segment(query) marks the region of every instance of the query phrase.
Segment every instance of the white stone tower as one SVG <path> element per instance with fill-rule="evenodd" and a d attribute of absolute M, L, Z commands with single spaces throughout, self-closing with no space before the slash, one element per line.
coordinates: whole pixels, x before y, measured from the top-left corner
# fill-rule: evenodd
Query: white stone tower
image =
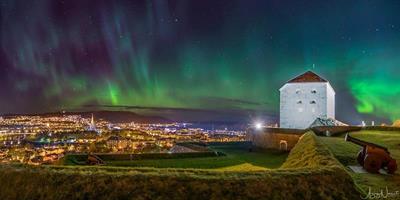
<path fill-rule="evenodd" d="M 326 119 L 328 118 L 335 119 L 335 92 L 329 82 L 319 76 L 311 71 L 307 71 L 307 72 L 287 82 L 280 90 L 280 127 L 283 128 L 306 129 L 318 118 Z"/>

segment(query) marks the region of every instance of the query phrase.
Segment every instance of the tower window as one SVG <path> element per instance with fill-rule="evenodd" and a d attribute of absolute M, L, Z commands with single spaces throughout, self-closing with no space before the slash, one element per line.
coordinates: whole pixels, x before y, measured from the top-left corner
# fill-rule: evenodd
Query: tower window
<path fill-rule="evenodd" d="M 318 91 L 314 89 L 310 92 L 313 94 L 316 94 L 317 92 Z"/>
<path fill-rule="evenodd" d="M 317 101 L 314 100 L 310 101 L 310 104 L 316 104 L 316 102 Z"/>
<path fill-rule="evenodd" d="M 299 100 L 298 99 L 297 104 L 302 104 L 302 102 L 303 101 Z"/>
<path fill-rule="evenodd" d="M 300 89 L 296 89 L 296 94 L 300 94 L 301 92 L 301 90 Z"/>

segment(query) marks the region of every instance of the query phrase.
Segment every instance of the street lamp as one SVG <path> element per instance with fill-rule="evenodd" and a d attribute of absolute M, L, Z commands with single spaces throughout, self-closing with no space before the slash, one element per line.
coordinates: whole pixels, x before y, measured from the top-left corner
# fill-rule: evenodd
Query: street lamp
<path fill-rule="evenodd" d="M 256 122 L 255 125 L 254 125 L 257 130 L 261 130 L 263 126 L 264 125 L 260 122 Z"/>

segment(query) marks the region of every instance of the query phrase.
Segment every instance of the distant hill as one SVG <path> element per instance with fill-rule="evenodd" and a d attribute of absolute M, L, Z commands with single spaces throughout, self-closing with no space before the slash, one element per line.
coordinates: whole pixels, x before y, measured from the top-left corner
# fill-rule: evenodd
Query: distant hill
<path fill-rule="evenodd" d="M 39 116 L 48 117 L 52 116 L 75 115 L 80 115 L 83 117 L 87 118 L 91 117 L 92 113 L 94 115 L 95 119 L 103 119 L 109 121 L 113 123 L 123 123 L 127 122 L 144 123 L 164 123 L 173 122 L 170 120 L 162 117 L 156 116 L 140 115 L 136 113 L 128 111 L 107 111 L 103 110 L 105 111 L 93 111 L 61 112 L 46 113 L 36 114 L 28 114 L 26 115 L 35 116 Z M 5 117 L 10 116 L 21 115 L 23 114 L 7 114 L 9 115 L 5 115 Z"/>
<path fill-rule="evenodd" d="M 87 106 L 77 110 L 71 110 L 65 113 L 57 112 L 53 112 L 38 114 L 28 114 L 24 113 L 20 114 L 7 114 L 2 116 L 27 115 L 39 115 L 43 116 L 56 115 L 63 115 L 77 114 L 82 115 L 85 117 L 90 117 L 92 113 L 94 114 L 96 119 L 102 118 L 114 123 L 119 122 L 130 122 L 132 121 L 140 123 L 158 123 L 179 122 L 183 122 L 195 124 L 201 124 L 203 128 L 214 129 L 221 129 L 225 128 L 234 129 L 246 129 L 248 124 L 252 124 L 257 119 L 261 119 L 269 124 L 273 124 L 278 122 L 277 116 L 268 111 L 248 110 L 225 110 L 193 109 L 173 108 L 151 107 L 142 107 L 116 106 Z"/>
<path fill-rule="evenodd" d="M 79 112 L 74 114 L 79 114 L 85 117 L 91 117 L 91 114 L 93 113 L 94 117 L 98 119 L 103 119 L 109 121 L 113 123 L 122 122 L 133 122 L 131 121 L 138 123 L 164 123 L 171 122 L 171 120 L 159 116 L 155 116 L 141 115 L 133 112 L 127 111 L 94 111 L 94 112 Z"/>

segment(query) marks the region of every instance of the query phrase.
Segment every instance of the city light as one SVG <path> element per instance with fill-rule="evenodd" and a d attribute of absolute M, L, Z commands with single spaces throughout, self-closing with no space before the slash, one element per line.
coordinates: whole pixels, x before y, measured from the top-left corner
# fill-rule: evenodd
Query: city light
<path fill-rule="evenodd" d="M 245 140 L 245 131 L 241 130 L 231 130 L 225 127 L 221 127 L 216 129 L 204 129 L 192 124 L 182 123 L 140 123 L 128 122 L 112 123 L 103 119 L 94 120 L 94 117 L 87 117 L 80 115 L 70 115 L 48 116 L 34 115 L 30 116 L 20 115 L 4 117 L 0 122 L 0 163 L 15 162 L 19 162 L 34 165 L 51 164 L 56 162 L 68 154 L 72 154 L 89 152 L 112 153 L 141 153 L 150 151 L 153 152 L 165 152 L 170 151 L 177 143 L 190 141 L 211 142 L 236 142 Z M 178 148 L 174 152 L 185 151 Z M 14 150 L 9 151 L 10 147 Z"/>
<path fill-rule="evenodd" d="M 255 128 L 259 130 L 262 129 L 263 125 L 263 123 L 261 122 L 255 122 L 254 127 L 255 125 Z"/>

